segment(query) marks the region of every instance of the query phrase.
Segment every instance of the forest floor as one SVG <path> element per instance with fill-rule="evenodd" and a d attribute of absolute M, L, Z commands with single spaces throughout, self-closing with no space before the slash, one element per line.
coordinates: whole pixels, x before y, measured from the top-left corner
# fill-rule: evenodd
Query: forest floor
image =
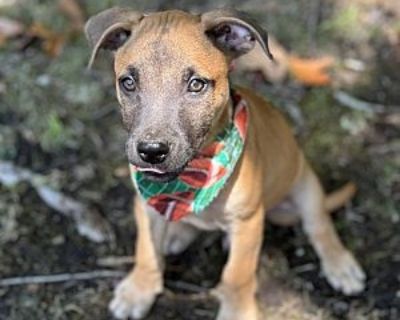
<path fill-rule="evenodd" d="M 65 195 L 88 205 L 104 238 L 88 239 L 76 227 L 76 221 L 46 204 L 39 195 L 36 179 L 11 185 L 5 183 L 4 171 L 0 170 L 0 320 L 110 319 L 107 307 L 114 287 L 131 266 L 129 257 L 133 252 L 135 229 L 131 207 L 133 189 L 126 171 L 124 143 L 109 60 L 101 58 L 95 71 L 86 72 L 89 50 L 80 28 L 70 22 L 72 18 L 81 19 L 74 9 L 61 9 L 58 0 L 0 0 L 0 14 L 21 23 L 25 28 L 23 33 L 14 39 L 0 40 L 0 160 L 35 173 L 39 180 Z M 290 77 L 281 84 L 267 83 L 254 74 L 235 74 L 235 81 L 252 87 L 270 100 L 287 115 L 308 158 L 320 176 L 326 190 L 330 191 L 350 180 L 358 185 L 358 193 L 351 203 L 334 214 L 335 225 L 342 239 L 359 260 L 368 275 L 367 288 L 361 295 L 346 297 L 333 291 L 322 276 L 317 258 L 300 227 L 286 228 L 267 225 L 259 270 L 260 288 L 259 297 L 268 319 L 400 319 L 400 8 L 395 1 L 385 0 L 324 1 L 318 0 L 283 1 L 233 0 L 229 4 L 252 13 L 285 48 L 302 57 L 334 56 L 335 60 L 329 85 L 310 88 Z M 183 255 L 168 258 L 166 270 L 166 292 L 157 301 L 148 319 L 202 320 L 215 319 L 218 303 L 207 293 L 217 282 L 227 256 L 220 233 L 204 233 Z M 115 4 L 128 4 L 138 9 L 183 8 L 202 12 L 228 3 L 221 1 L 145 1 L 103 1 L 79 1 L 84 17 Z M 88 271 L 93 277 L 88 280 L 70 280 L 54 283 L 31 283 L 12 286 L 1 280 L 36 275 L 74 274 Z M 114 276 L 103 278 L 91 272 L 104 269 L 121 272 Z"/>

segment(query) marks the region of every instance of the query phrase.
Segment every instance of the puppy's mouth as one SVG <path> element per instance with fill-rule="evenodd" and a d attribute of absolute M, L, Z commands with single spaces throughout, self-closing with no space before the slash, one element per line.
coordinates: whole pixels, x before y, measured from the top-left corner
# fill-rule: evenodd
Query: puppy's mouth
<path fill-rule="evenodd" d="M 156 168 L 150 168 L 136 167 L 136 171 L 143 173 L 144 176 L 149 180 L 156 182 L 168 182 L 173 180 L 177 178 L 177 176 L 181 173 L 184 168 L 181 168 L 177 170 L 171 171 L 166 171 Z"/>

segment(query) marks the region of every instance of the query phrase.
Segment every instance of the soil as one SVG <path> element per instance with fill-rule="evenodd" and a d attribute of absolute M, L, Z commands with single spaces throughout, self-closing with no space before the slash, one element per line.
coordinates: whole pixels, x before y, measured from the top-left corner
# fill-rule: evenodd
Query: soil
<path fill-rule="evenodd" d="M 400 72 L 400 10 L 394 1 L 312 1 L 232 1 L 228 3 L 250 12 L 289 50 L 305 57 L 332 55 L 337 61 L 332 72 L 333 83 L 327 87 L 308 88 L 289 77 L 282 85 L 263 82 L 254 74 L 236 74 L 233 81 L 250 86 L 265 96 L 286 114 L 297 134 L 299 141 L 328 191 L 350 180 L 357 184 L 358 192 L 353 202 L 333 215 L 340 236 L 357 257 L 368 275 L 367 288 L 361 295 L 346 297 L 333 291 L 321 275 L 318 261 L 300 226 L 285 228 L 267 225 L 259 270 L 260 286 L 259 297 L 268 319 L 400 319 Z M 43 176 L 60 191 L 97 209 L 110 224 L 115 237 L 98 244 L 79 234 L 72 219 L 60 214 L 46 205 L 29 183 L 20 183 L 13 187 L 0 186 L 0 279 L 33 275 L 85 272 L 106 269 L 128 272 L 132 264 L 118 258 L 132 255 L 135 238 L 135 229 L 131 207 L 133 188 L 125 171 L 124 138 L 114 94 L 110 60 L 104 54 L 93 72 L 84 71 L 90 51 L 80 31 L 68 38 L 59 55 L 51 58 L 43 48 L 43 39 L 25 34 L 0 46 L 0 160 L 6 160 Z M 147 319 L 203 320 L 216 318 L 218 303 L 208 292 L 217 282 L 227 256 L 222 233 L 205 233 L 182 255 L 168 258 L 166 270 L 166 293 L 160 296 Z M 15 286 L 0 286 L 0 320 L 73 319 L 111 319 L 106 307 L 120 278 L 96 278 L 91 280 Z M 36 22 L 63 36 L 70 23 L 61 13 L 56 1 L 18 1 L 5 7 L 0 0 L 0 13 L 21 21 L 27 26 Z M 154 1 L 134 5 L 137 9 L 182 8 L 200 11 L 226 4 L 221 1 Z M 104 1 L 79 1 L 85 14 L 89 15 L 114 4 L 132 5 L 130 1 Z M 365 103 L 370 110 L 357 110 L 338 101 L 337 94 L 340 90 Z M 111 256 L 112 265 L 105 266 L 98 261 Z"/>

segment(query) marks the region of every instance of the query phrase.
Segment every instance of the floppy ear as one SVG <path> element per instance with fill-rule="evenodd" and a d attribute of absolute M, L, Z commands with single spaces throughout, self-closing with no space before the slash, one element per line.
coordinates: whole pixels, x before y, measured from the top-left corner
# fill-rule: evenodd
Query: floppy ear
<path fill-rule="evenodd" d="M 124 8 L 115 7 L 101 12 L 88 20 L 85 26 L 85 34 L 92 49 L 92 53 L 88 65 L 89 69 L 91 67 L 100 49 L 104 49 L 114 51 L 121 47 L 129 38 L 132 29 L 142 18 L 144 14 Z"/>
<path fill-rule="evenodd" d="M 236 58 L 248 52 L 254 48 L 256 42 L 258 42 L 267 56 L 272 60 L 273 58 L 268 46 L 268 36 L 266 32 L 245 13 L 232 9 L 220 9 L 208 12 L 201 15 L 201 21 L 205 29 L 206 33 L 216 46 L 221 50 L 231 59 Z"/>

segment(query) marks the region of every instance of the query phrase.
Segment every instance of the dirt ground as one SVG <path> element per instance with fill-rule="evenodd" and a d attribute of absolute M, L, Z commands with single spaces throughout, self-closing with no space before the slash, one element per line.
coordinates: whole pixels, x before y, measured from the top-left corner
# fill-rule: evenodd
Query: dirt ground
<path fill-rule="evenodd" d="M 84 70 L 90 53 L 80 28 L 65 8 L 60 10 L 60 2 L 48 0 L 0 0 L 0 14 L 20 22 L 26 29 L 14 38 L 0 41 L 0 160 L 31 171 L 45 184 L 77 201 L 87 204 L 89 212 L 94 212 L 106 238 L 96 242 L 85 237 L 76 227 L 77 220 L 60 213 L 39 195 L 35 179 L 10 185 L 0 183 L 0 320 L 85 319 L 111 319 L 106 309 L 114 287 L 131 266 L 128 256 L 132 254 L 135 230 L 131 208 L 133 189 L 126 173 L 126 160 L 124 156 L 124 133 L 121 128 L 109 59 L 103 54 L 94 71 Z M 78 1 L 84 17 L 115 4 L 130 5 L 138 9 L 183 8 L 198 12 L 228 4 L 249 12 L 291 52 L 304 57 L 333 56 L 335 60 L 329 86 L 309 87 L 289 76 L 281 85 L 261 81 L 258 74 L 235 74 L 235 81 L 252 87 L 270 100 L 288 116 L 308 157 L 320 176 L 326 189 L 331 190 L 349 180 L 354 181 L 360 189 L 351 204 L 334 214 L 335 224 L 344 242 L 355 253 L 368 275 L 367 289 L 358 296 L 346 297 L 333 291 L 321 275 L 317 259 L 300 227 L 288 228 L 266 226 L 259 276 L 261 285 L 259 295 L 267 319 L 400 319 L 400 8 L 396 1 L 384 0 L 323 1 L 319 0 L 281 1 L 277 0 L 221 1 L 122 1 Z M 214 319 L 218 305 L 207 291 L 216 284 L 226 258 L 220 233 L 203 234 L 183 255 L 168 258 L 166 274 L 167 291 L 158 300 L 148 319 L 201 320 Z M 88 280 L 71 279 L 55 283 L 31 283 L 12 286 L 1 280 L 38 275 L 74 274 L 82 272 L 93 276 Z M 98 270 L 121 271 L 110 277 L 95 276 Z"/>

